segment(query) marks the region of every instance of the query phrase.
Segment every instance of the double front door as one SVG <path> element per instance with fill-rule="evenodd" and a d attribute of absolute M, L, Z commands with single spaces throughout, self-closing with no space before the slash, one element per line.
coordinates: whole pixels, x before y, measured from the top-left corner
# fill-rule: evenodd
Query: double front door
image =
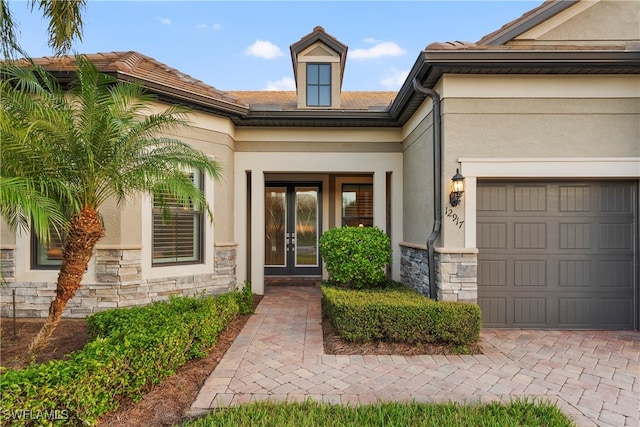
<path fill-rule="evenodd" d="M 321 183 L 266 182 L 265 190 L 265 275 L 297 275 L 302 276 L 321 275 L 321 266 L 318 241 L 321 231 Z"/>

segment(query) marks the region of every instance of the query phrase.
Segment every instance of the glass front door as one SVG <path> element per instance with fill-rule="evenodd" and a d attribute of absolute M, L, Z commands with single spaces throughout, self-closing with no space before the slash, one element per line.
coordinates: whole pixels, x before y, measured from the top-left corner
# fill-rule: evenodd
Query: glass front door
<path fill-rule="evenodd" d="M 265 275 L 321 275 L 321 268 L 318 241 L 321 229 L 321 185 L 317 183 L 266 183 L 265 192 Z"/>

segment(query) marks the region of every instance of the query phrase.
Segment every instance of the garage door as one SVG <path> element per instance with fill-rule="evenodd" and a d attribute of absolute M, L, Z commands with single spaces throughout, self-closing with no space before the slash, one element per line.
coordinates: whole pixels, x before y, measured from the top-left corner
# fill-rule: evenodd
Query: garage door
<path fill-rule="evenodd" d="M 633 329 L 638 308 L 635 301 L 638 233 L 636 224 L 637 188 L 633 182 L 478 182 L 477 201 L 478 290 L 478 300 L 483 312 L 484 327 L 595 329 Z"/>

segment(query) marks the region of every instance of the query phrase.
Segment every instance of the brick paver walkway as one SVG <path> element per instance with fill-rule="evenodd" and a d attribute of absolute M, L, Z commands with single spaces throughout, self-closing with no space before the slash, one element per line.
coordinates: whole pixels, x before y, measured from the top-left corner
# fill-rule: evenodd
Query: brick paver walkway
<path fill-rule="evenodd" d="M 382 400 L 433 402 L 453 401 L 470 402 L 507 401 L 516 396 L 536 397 L 554 402 L 580 426 L 640 426 L 640 332 L 504 330 L 484 330 L 481 335 L 484 354 L 452 356 L 345 356 L 324 354 L 321 323 L 321 293 L 317 287 L 268 287 L 256 311 L 202 388 L 190 411 L 194 415 L 217 407 L 264 399 L 298 401 L 310 398 L 320 401 L 347 404 L 367 403 Z"/>

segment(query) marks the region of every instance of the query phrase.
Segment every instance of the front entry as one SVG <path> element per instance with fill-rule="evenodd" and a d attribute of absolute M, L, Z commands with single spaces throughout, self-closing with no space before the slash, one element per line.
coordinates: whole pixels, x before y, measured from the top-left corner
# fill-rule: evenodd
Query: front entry
<path fill-rule="evenodd" d="M 318 243 L 318 239 L 321 233 L 321 183 L 266 182 L 265 190 L 265 275 L 290 276 L 318 276 L 322 274 Z"/>

